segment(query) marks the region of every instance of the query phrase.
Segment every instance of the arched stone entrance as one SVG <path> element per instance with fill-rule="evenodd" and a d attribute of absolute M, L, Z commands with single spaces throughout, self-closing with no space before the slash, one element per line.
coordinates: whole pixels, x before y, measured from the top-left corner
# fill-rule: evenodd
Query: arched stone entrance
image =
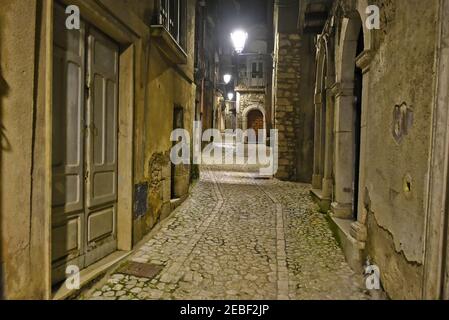
<path fill-rule="evenodd" d="M 336 119 L 335 138 L 335 197 L 332 206 L 332 210 L 335 216 L 350 219 L 356 219 L 358 210 L 358 195 L 360 171 L 361 131 L 362 99 L 362 94 L 363 78 L 362 71 L 356 64 L 357 57 L 364 52 L 364 34 L 362 25 L 362 21 L 358 13 L 354 13 L 351 18 L 344 18 L 342 28 L 342 37 L 339 48 L 341 55 L 341 63 L 337 77 L 338 87 L 336 95 L 335 114 Z"/>
<path fill-rule="evenodd" d="M 247 113 L 247 129 L 253 129 L 255 132 L 257 136 L 259 131 L 260 130 L 264 129 L 264 118 L 263 114 L 260 110 L 256 109 L 254 109 Z"/>
<path fill-rule="evenodd" d="M 248 129 L 254 129 L 257 135 L 260 130 L 266 129 L 266 115 L 265 110 L 262 106 L 256 105 L 248 107 L 243 111 L 242 116 L 242 128 L 244 131 Z M 265 139 L 267 133 L 265 131 Z"/>
<path fill-rule="evenodd" d="M 335 67 L 333 51 L 333 43 L 332 39 L 325 36 L 320 36 L 317 47 L 317 70 L 315 86 L 315 97 L 314 101 L 315 107 L 315 129 L 314 152 L 314 172 L 312 184 L 313 188 L 312 193 L 323 212 L 327 212 L 330 207 L 333 191 L 333 169 L 334 127 L 334 98 L 332 89 L 335 83 Z"/>

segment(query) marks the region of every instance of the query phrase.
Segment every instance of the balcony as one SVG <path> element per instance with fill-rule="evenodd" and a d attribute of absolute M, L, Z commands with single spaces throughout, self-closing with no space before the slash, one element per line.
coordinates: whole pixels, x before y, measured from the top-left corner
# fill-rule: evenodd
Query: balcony
<path fill-rule="evenodd" d="M 302 26 L 304 34 L 317 34 L 321 33 L 329 16 L 333 1 L 329 0 L 307 0 L 303 5 L 302 9 L 304 16 Z"/>
<path fill-rule="evenodd" d="M 163 25 L 152 25 L 150 29 L 151 36 L 160 50 L 161 50 L 168 59 L 175 64 L 187 64 L 187 54 Z"/>
<path fill-rule="evenodd" d="M 267 78 L 266 74 L 255 73 L 249 72 L 240 72 L 239 75 L 237 82 L 236 91 L 258 91 L 265 90 L 267 83 L 266 78 Z"/>

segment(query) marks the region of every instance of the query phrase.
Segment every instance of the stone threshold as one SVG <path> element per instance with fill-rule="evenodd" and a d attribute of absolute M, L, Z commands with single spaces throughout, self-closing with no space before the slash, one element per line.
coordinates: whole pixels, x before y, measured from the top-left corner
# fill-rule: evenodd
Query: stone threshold
<path fill-rule="evenodd" d="M 68 299 L 74 297 L 78 295 L 91 284 L 105 275 L 110 269 L 115 267 L 130 255 L 134 251 L 116 251 L 90 266 L 80 271 L 80 278 L 81 280 L 79 289 L 67 289 L 64 282 L 58 288 L 53 291 L 53 300 L 63 300 Z"/>
<path fill-rule="evenodd" d="M 331 207 L 331 199 L 325 198 L 322 194 L 322 190 L 318 189 L 312 189 L 310 192 L 311 195 L 315 203 L 316 203 L 319 205 L 320 209 L 321 212 L 327 214 Z"/>
<path fill-rule="evenodd" d="M 337 218 L 335 217 L 329 212 L 327 215 L 330 226 L 345 256 L 346 260 L 349 265 L 354 271 L 359 273 L 363 272 L 364 254 L 365 244 L 357 240 L 351 236 L 350 232 L 352 223 L 354 222 L 353 220 Z"/>

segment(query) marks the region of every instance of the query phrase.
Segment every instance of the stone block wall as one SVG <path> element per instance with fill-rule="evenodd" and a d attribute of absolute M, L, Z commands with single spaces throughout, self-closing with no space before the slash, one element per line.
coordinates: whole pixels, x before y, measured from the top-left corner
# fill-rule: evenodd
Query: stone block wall
<path fill-rule="evenodd" d="M 296 139 L 295 130 L 299 125 L 300 80 L 300 57 L 301 39 L 299 35 L 294 33 L 285 34 L 280 32 L 277 37 L 277 41 L 275 54 L 276 58 L 275 72 L 274 93 L 275 98 L 274 103 L 274 127 L 278 130 L 279 140 L 279 168 L 276 177 L 283 180 L 296 180 L 296 147 L 297 143 Z"/>

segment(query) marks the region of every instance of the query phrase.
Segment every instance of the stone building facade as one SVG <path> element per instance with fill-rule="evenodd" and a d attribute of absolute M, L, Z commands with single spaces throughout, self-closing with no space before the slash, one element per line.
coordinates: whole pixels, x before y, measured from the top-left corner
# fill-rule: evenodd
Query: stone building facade
<path fill-rule="evenodd" d="M 220 1 L 220 11 L 226 11 L 229 18 L 219 22 L 220 52 L 220 74 L 219 79 L 223 79 L 224 75 L 232 75 L 231 81 L 227 84 L 222 82 L 216 87 L 222 92 L 224 104 L 217 103 L 217 107 L 221 105 L 220 115 L 221 119 L 217 117 L 216 126 L 222 130 L 251 129 L 259 130 L 264 128 L 268 131 L 272 126 L 271 122 L 272 60 L 271 56 L 273 44 L 272 31 L 273 6 L 272 1 L 264 1 L 256 10 L 251 1 Z M 237 30 L 244 30 L 248 35 L 243 52 L 236 53 L 230 40 L 230 34 Z"/>
<path fill-rule="evenodd" d="M 272 72 L 271 70 L 272 60 L 270 55 L 271 49 L 270 29 L 267 24 L 257 24 L 248 26 L 248 32 L 251 36 L 243 53 L 235 58 L 237 66 L 237 78 L 235 90 L 236 94 L 236 128 L 244 130 L 253 129 L 257 132 L 262 129 L 269 131 L 271 127 L 271 86 Z"/>
<path fill-rule="evenodd" d="M 190 167 L 172 167 L 169 157 L 171 146 L 170 135 L 173 129 L 182 127 L 191 131 L 195 113 L 194 53 L 195 1 L 105 0 L 42 1 L 6 0 L 0 4 L 0 105 L 1 117 L 0 286 L 2 299 L 37 299 L 61 297 L 69 293 L 53 290 L 61 279 L 68 264 L 78 265 L 84 272 L 100 272 L 123 257 L 186 196 L 190 181 Z M 80 9 L 81 29 L 68 30 L 65 25 L 67 15 L 64 9 L 69 5 L 76 5 Z"/>
<path fill-rule="evenodd" d="M 275 79 L 274 102 L 275 106 L 274 119 L 275 128 L 278 130 L 279 140 L 279 169 L 276 176 L 281 179 L 292 180 L 296 180 L 296 161 L 297 157 L 296 150 L 296 145 L 297 139 L 295 129 L 299 127 L 299 121 L 300 81 L 300 55 L 301 39 L 298 33 L 278 33 L 276 36 L 276 50 Z"/>
<path fill-rule="evenodd" d="M 392 299 L 449 299 L 449 212 L 448 208 L 449 156 L 449 0 L 422 1 L 418 0 L 287 0 L 267 1 L 265 24 L 252 23 L 247 28 L 251 37 L 241 57 L 220 47 L 221 40 L 206 42 L 216 32 L 229 37 L 228 27 L 211 18 L 218 9 L 206 1 L 184 0 L 1 0 L 0 17 L 0 299 L 40 299 L 65 298 L 74 293 L 61 286 L 68 265 L 79 267 L 84 284 L 119 262 L 187 196 L 192 176 L 192 167 L 170 163 L 171 132 L 182 127 L 191 133 L 193 120 L 205 119 L 203 127 L 279 130 L 279 179 L 312 183 L 311 194 L 327 217 L 351 267 L 361 273 L 365 264 L 378 266 L 382 287 Z M 219 85 L 217 65 L 223 57 L 236 80 L 227 87 Z M 80 9 L 80 28 L 67 29 L 65 8 L 71 4 Z M 240 9 L 240 1 L 215 1 L 220 8 Z M 379 8 L 379 27 L 369 27 L 374 9 Z M 225 101 L 229 86 L 237 93 L 232 101 Z M 208 55 L 198 56 L 195 74 L 195 54 L 202 49 Z M 206 31 L 194 37 L 197 28 Z"/>
<path fill-rule="evenodd" d="M 198 1 L 196 11 L 195 44 L 195 83 L 197 87 L 196 100 L 196 120 L 202 122 L 203 131 L 214 127 L 217 110 L 217 96 L 221 96 L 217 92 L 219 59 L 218 55 L 217 18 L 219 7 L 219 1 Z"/>
<path fill-rule="evenodd" d="M 316 41 L 315 121 L 313 194 L 324 212 L 329 211 L 329 216 L 348 260 L 354 269 L 360 270 L 367 260 L 379 267 L 382 286 L 390 297 L 395 299 L 448 298 L 447 255 L 447 209 L 445 205 L 447 190 L 447 104 L 448 100 L 447 39 L 449 5 L 447 1 L 423 1 L 358 0 L 346 1 L 333 1 L 328 18 Z M 368 5 L 375 5 L 380 11 L 380 28 L 368 28 L 371 12 Z M 302 11 L 313 10 L 313 1 L 307 1 Z"/>
<path fill-rule="evenodd" d="M 266 109 L 265 109 L 267 98 L 265 92 L 265 88 L 261 89 L 242 89 L 243 91 L 238 90 L 237 93 L 237 123 L 236 127 L 244 130 L 249 129 L 248 124 L 248 116 L 249 112 L 255 110 L 259 112 L 262 116 L 263 122 L 263 128 L 266 129 Z"/>
<path fill-rule="evenodd" d="M 279 141 L 279 167 L 276 177 L 280 179 L 310 183 L 312 179 L 314 132 L 313 121 L 314 117 L 313 104 L 314 60 L 314 33 L 305 33 L 299 24 L 303 20 L 300 15 L 303 2 L 299 1 L 284 0 L 274 3 L 274 43 L 273 62 L 272 101 L 273 107 L 272 118 L 273 128 L 278 129 Z"/>

